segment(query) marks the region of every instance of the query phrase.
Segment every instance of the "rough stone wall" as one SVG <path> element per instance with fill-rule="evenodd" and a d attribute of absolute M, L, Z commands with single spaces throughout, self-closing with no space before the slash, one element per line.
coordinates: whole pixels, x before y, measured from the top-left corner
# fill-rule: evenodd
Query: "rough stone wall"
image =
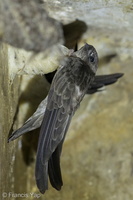
<path fill-rule="evenodd" d="M 15 150 L 15 142 L 10 145 L 8 145 L 7 140 L 9 132 L 12 126 L 13 121 L 17 105 L 18 99 L 19 79 L 14 80 L 16 81 L 11 85 L 9 80 L 9 76 L 8 53 L 8 46 L 1 43 L 0 48 L 0 98 L 0 126 L 0 134 L 1 132 L 0 141 L 0 160 L 1 158 L 0 165 L 0 180 L 1 196 L 3 193 L 3 198 L 5 194 L 5 199 L 9 199 L 10 198 L 6 197 L 7 192 L 11 192 L 14 191 L 14 176 L 15 176 L 14 172 Z M 1 198 L 2 200 L 2 195 Z"/>
<path fill-rule="evenodd" d="M 50 16 L 65 24 L 77 18 L 84 21 L 89 28 L 79 41 L 81 46 L 85 41 L 95 46 L 98 51 L 100 59 L 98 74 L 106 74 L 118 72 L 122 72 L 126 75 L 114 85 L 109 86 L 99 93 L 85 97 L 79 109 L 74 117 L 65 142 L 61 159 L 64 186 L 60 192 L 55 191 L 51 186 L 44 196 L 39 196 L 39 199 L 52 199 L 65 200 L 69 199 L 98 200 L 133 200 L 133 141 L 132 137 L 133 125 L 133 114 L 132 110 L 133 106 L 132 96 L 133 72 L 133 19 L 133 14 L 132 9 L 133 1 L 88 1 L 57 1 L 54 3 L 50 0 L 40 5 L 48 11 Z M 12 84 L 9 81 L 9 71 L 11 64 L 8 59 L 12 57 L 7 45 L 2 44 L 0 47 L 0 100 L 1 104 L 0 111 L 0 130 L 1 134 L 0 141 L 0 172 L 1 194 L 6 193 L 8 196 L 2 199 L 16 199 L 9 195 L 9 191 L 13 194 L 25 194 L 22 199 L 37 199 L 29 194 L 32 193 L 40 195 L 36 187 L 34 175 L 34 169 L 37 134 L 37 132 L 30 134 L 7 145 L 7 137 L 15 120 L 15 128 L 21 125 L 25 119 L 29 117 L 41 100 L 46 94 L 49 88 L 48 84 L 43 78 L 37 77 L 24 77 L 20 80 L 17 75 Z M 19 95 L 21 95 L 20 105 L 16 121 L 14 118 L 18 103 Z M 71 35 L 70 32 L 74 25 L 68 29 L 67 35 L 70 35 L 67 39 L 68 43 L 70 36 L 74 40 Z"/>

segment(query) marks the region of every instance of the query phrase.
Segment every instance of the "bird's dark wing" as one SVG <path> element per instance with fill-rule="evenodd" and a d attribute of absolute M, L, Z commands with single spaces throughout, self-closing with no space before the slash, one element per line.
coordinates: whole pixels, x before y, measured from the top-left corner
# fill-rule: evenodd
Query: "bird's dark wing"
<path fill-rule="evenodd" d="M 41 125 L 42 120 L 43 116 L 44 115 L 39 115 L 35 118 L 33 118 L 33 119 L 29 121 L 29 120 L 24 123 L 24 125 L 17 130 L 15 131 L 9 136 L 8 141 L 8 142 L 12 141 L 16 139 L 22 135 L 35 129 L 39 128 Z"/>
<path fill-rule="evenodd" d="M 79 104 L 86 92 L 86 86 L 91 82 L 92 78 L 92 73 L 94 77 L 94 74 L 91 70 L 89 75 L 88 73 L 88 68 L 86 72 L 86 67 L 84 62 L 80 59 L 75 57 L 73 58 L 69 57 L 67 61 L 65 66 L 61 67 L 57 72 L 53 80 L 48 97 L 48 101 L 41 128 L 39 140 L 37 153 L 36 170 L 35 175 L 36 173 L 36 179 L 37 185 L 40 190 L 43 194 L 48 187 L 48 162 L 53 153 L 61 142 L 64 140 L 65 134 L 71 119 L 73 115 Z M 53 157 L 52 160 L 53 162 Z"/>
<path fill-rule="evenodd" d="M 61 173 L 60 162 L 60 157 L 62 149 L 63 141 L 61 141 L 59 145 L 58 145 L 56 149 L 51 156 L 48 163 L 48 172 L 51 184 L 55 189 L 60 190 L 62 185 L 63 185 L 62 177 Z"/>
<path fill-rule="evenodd" d="M 65 134 L 63 139 L 59 144 L 56 149 L 53 153 L 49 160 L 48 165 L 48 172 L 51 184 L 55 189 L 60 190 L 62 185 L 63 185 L 62 177 L 61 173 L 60 162 L 60 157 L 62 149 L 63 143 L 65 138 Z M 66 135 L 66 133 L 70 123 L 71 119 L 70 119 L 68 124 L 67 125 L 65 132 Z"/>
<path fill-rule="evenodd" d="M 55 164 L 55 159 L 59 162 L 59 158 L 55 158 L 54 157 L 54 155 L 59 156 L 59 154 L 57 155 L 56 148 L 56 146 L 60 145 L 60 142 L 62 142 L 65 132 L 65 127 L 66 127 L 68 122 L 71 117 L 69 114 L 65 114 L 62 108 L 58 109 L 51 110 L 53 111 L 46 110 L 44 117 L 44 121 L 42 123 L 42 129 L 40 129 L 46 131 L 43 133 L 41 132 L 40 134 L 38 150 L 36 164 L 36 179 L 37 185 L 40 191 L 40 192 L 44 193 L 45 191 L 48 187 L 48 163 L 51 156 L 51 162 L 54 162 Z M 59 163 L 56 163 L 56 169 L 58 170 Z M 55 150 L 55 152 L 53 156 L 52 153 L 54 152 Z M 57 189 L 60 186 L 56 186 Z M 56 173 L 59 174 L 60 172 Z"/>
<path fill-rule="evenodd" d="M 116 82 L 119 78 L 123 76 L 123 73 L 114 73 L 116 74 L 103 75 L 99 75 L 95 76 L 95 78 L 93 82 L 91 84 L 88 90 L 87 89 L 87 94 L 92 94 L 98 91 L 101 91 L 99 90 L 98 89 L 104 86 L 112 84 Z"/>
<path fill-rule="evenodd" d="M 9 136 L 8 141 L 9 142 L 14 140 L 24 134 L 35 129 L 39 128 L 41 125 L 43 118 L 47 102 L 47 96 L 40 104 L 36 111 L 24 124 L 24 125 L 17 130 L 15 131 Z"/>

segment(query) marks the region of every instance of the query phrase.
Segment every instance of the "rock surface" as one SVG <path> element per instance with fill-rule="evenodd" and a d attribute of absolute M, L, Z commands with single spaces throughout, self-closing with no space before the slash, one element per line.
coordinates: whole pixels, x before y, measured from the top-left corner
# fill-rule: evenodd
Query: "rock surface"
<path fill-rule="evenodd" d="M 85 97 L 79 109 L 76 113 L 69 129 L 62 153 L 61 162 L 64 186 L 60 192 L 55 191 L 51 186 L 44 196 L 43 195 L 38 199 L 59 200 L 75 199 L 92 200 L 133 200 L 133 141 L 132 137 L 133 125 L 133 97 L 132 93 L 133 77 L 133 12 L 133 1 L 94 1 L 92 0 L 88 1 L 56 1 L 48 0 L 41 4 L 48 12 L 50 16 L 63 23 L 66 24 L 77 19 L 84 21 L 87 25 L 88 29 L 80 41 L 80 45 L 86 42 L 95 46 L 98 52 L 100 59 L 98 74 L 106 74 L 119 72 L 123 72 L 124 76 L 114 85 L 109 86 L 99 93 Z M 18 94 L 23 92 L 21 102 L 21 106 L 24 101 L 29 102 L 19 112 L 17 124 L 21 125 L 23 121 L 36 107 L 38 102 L 46 95 L 49 85 L 42 79 L 43 84 L 42 89 L 34 77 L 28 82 L 27 78 L 22 80 L 20 92 L 18 92 L 19 82 L 16 78 L 12 87 L 8 85 L 8 69 L 8 56 L 2 58 L 7 62 L 0 65 L 6 68 L 1 68 L 1 74 L 0 79 L 2 91 L 6 93 L 1 93 L 1 112 L 3 117 L 1 117 L 2 148 L 1 149 L 2 155 L 1 159 L 4 164 L 4 168 L 2 168 L 2 192 L 24 193 L 29 195 L 29 199 L 33 199 L 30 195 L 31 191 L 35 194 L 40 194 L 36 187 L 34 176 L 34 163 L 30 162 L 28 166 L 24 163 L 25 155 L 33 154 L 30 159 L 35 159 L 35 145 L 30 148 L 31 138 L 36 134 L 25 136 L 24 138 L 7 145 L 6 140 L 9 130 L 12 124 L 18 98 Z M 35 106 L 28 115 L 31 104 Z M 8 49 L 1 49 L 1 56 L 4 52 Z M 25 149 L 30 151 L 24 154 Z M 17 153 L 14 152 L 17 147 Z M 9 168 L 10 162 L 12 167 Z M 27 85 L 23 85 L 27 82 Z"/>
<path fill-rule="evenodd" d="M 1 2 L 0 23 L 0 40 L 1 40 L 15 47 L 22 48 L 28 51 L 33 51 L 37 53 L 38 53 L 45 50 L 53 45 L 57 43 L 62 43 L 63 41 L 63 37 L 61 25 L 60 23 L 52 18 L 49 17 L 47 13 L 43 8 L 38 2 L 39 1 L 21 1 L 17 0 L 13 1 L 9 0 L 2 0 Z"/>

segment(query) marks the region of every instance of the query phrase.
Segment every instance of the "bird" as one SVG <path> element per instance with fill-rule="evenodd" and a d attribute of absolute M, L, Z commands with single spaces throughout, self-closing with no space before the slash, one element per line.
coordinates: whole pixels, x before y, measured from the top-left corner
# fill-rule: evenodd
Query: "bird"
<path fill-rule="evenodd" d="M 25 133 L 35 129 L 41 126 L 37 151 L 35 172 L 36 182 L 38 188 L 43 195 L 47 189 L 48 191 L 48 175 L 50 180 L 51 184 L 56 190 L 60 190 L 63 184 L 60 165 L 60 158 L 62 150 L 63 143 L 68 129 L 72 118 L 74 114 L 78 108 L 85 94 L 92 94 L 98 91 L 102 86 L 112 84 L 124 74 L 120 73 L 108 75 L 102 75 L 96 76 L 96 72 L 98 67 L 98 55 L 96 50 L 93 46 L 86 43 L 86 44 L 77 51 L 73 52 L 69 55 L 65 57 L 61 65 L 58 69 L 54 77 L 47 97 L 42 101 L 34 114 L 25 122 L 23 126 L 16 131 L 12 133 L 8 139 L 8 143 L 21 135 Z"/>
<path fill-rule="evenodd" d="M 84 96 L 85 95 L 90 84 L 94 79 L 97 70 L 98 64 L 98 55 L 95 49 L 92 45 L 86 44 L 76 52 L 72 52 L 69 56 L 65 58 L 63 63 L 57 71 L 53 79 L 48 95 L 47 104 L 42 123 L 40 132 L 38 145 L 37 152 L 35 173 L 36 181 L 37 186 L 43 195 L 48 188 L 48 174 L 51 184 L 55 189 L 60 190 L 63 184 L 61 173 L 60 164 L 60 157 L 65 136 L 70 124 L 72 118 L 75 112 L 79 106 Z"/>

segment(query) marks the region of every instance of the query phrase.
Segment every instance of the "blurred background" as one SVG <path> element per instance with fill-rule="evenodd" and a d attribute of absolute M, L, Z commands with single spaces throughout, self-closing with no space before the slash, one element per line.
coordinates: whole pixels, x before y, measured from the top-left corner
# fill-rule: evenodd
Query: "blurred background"
<path fill-rule="evenodd" d="M 31 1 L 16 1 L 6 0 L 2 2 L 2 12 L 0 26 L 0 79 L 1 95 L 0 100 L 1 104 L 0 127 L 1 136 L 0 154 L 1 156 L 0 173 L 1 191 L 2 199 L 16 199 L 13 195 L 22 194 L 24 199 L 28 199 L 65 200 L 79 199 L 86 200 L 133 200 L 133 136 L 133 92 L 132 94 L 133 76 L 133 1 L 94 0 L 78 1 L 79 0 L 68 1 L 58 0 L 53 2 L 52 0 L 38 1 L 35 4 Z M 49 185 L 49 189 L 45 195 L 41 195 L 38 190 L 36 185 L 34 172 L 38 134 L 39 130 L 31 132 L 8 144 L 7 141 L 8 135 L 14 130 L 21 126 L 26 119 L 31 116 L 41 101 L 47 95 L 50 85 L 51 74 L 44 76 L 36 74 L 31 74 L 19 76 L 16 74 L 11 82 L 10 78 L 13 66 L 18 66 L 23 64 L 25 59 L 21 53 L 21 49 L 32 52 L 33 56 L 44 51 L 50 46 L 62 44 L 69 48 L 74 48 L 77 43 L 79 48 L 85 43 L 93 45 L 97 50 L 99 57 L 99 66 L 97 74 L 124 73 L 124 76 L 116 83 L 106 87 L 100 92 L 90 95 L 85 96 L 78 110 L 72 120 L 63 148 L 61 159 L 61 165 L 64 184 L 61 191 L 56 191 Z M 22 200 L 22 196 L 15 196 Z M 38 65 L 41 65 L 41 58 Z M 35 196 L 29 194 L 33 192 Z M 49 72 L 54 71 L 50 69 Z"/>

